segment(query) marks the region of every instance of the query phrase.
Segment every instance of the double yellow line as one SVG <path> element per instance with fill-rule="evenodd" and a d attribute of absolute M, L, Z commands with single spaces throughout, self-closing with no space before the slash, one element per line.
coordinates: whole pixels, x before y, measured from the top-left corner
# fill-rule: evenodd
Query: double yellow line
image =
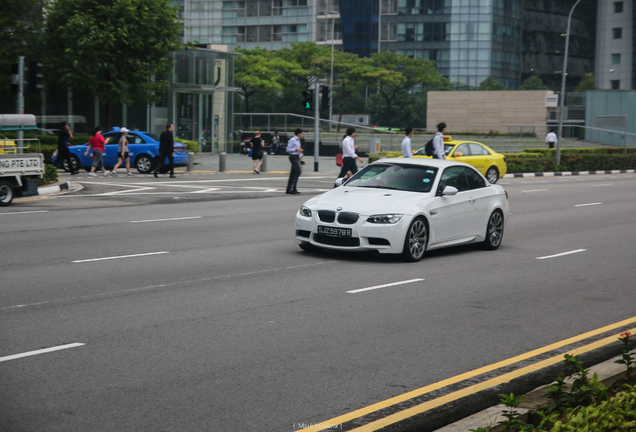
<path fill-rule="evenodd" d="M 319 423 L 327 425 L 335 425 L 344 423 L 364 416 L 425 394 L 479 375 L 493 371 L 533 357 L 589 338 L 636 322 L 636 316 L 628 319 L 540 348 L 518 356 L 461 374 L 447 379 L 403 394 L 335 418 Z M 372 432 L 448 403 L 478 392 L 510 381 L 519 377 L 557 363 L 563 360 L 563 354 L 558 355 L 531 365 L 463 389 L 388 416 L 352 430 L 350 432 Z M 617 342 L 617 334 L 567 352 L 568 354 L 577 355 Z M 327 429 L 313 428 L 306 428 L 299 432 L 315 432 Z M 636 334 L 636 328 L 629 330 L 632 334 Z"/>

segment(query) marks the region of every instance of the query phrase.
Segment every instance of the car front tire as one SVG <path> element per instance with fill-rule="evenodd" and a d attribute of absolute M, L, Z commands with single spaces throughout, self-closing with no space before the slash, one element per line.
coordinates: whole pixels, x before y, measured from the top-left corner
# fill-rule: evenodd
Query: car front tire
<path fill-rule="evenodd" d="M 496 250 L 501 245 L 503 237 L 504 231 L 504 219 L 503 215 L 500 210 L 495 210 L 488 219 L 486 237 L 483 243 L 484 249 L 489 250 Z"/>
<path fill-rule="evenodd" d="M 138 156 L 135 160 L 134 165 L 136 169 L 137 169 L 139 173 L 150 173 L 151 171 L 152 160 L 150 156 L 145 154 Z"/>
<path fill-rule="evenodd" d="M 488 169 L 485 176 L 488 181 L 492 184 L 496 184 L 499 178 L 499 172 L 497 168 L 493 166 Z"/>
<path fill-rule="evenodd" d="M 422 258 L 426 250 L 428 238 L 428 228 L 425 221 L 422 217 L 418 217 L 413 220 L 409 226 L 405 240 L 404 247 L 402 255 L 405 261 L 412 262 L 417 262 Z"/>
<path fill-rule="evenodd" d="M 63 166 L 64 171 L 67 172 L 77 172 L 81 168 L 81 164 L 80 160 L 77 156 L 72 154 L 71 157 L 72 165 L 74 166 L 70 167 L 69 168 L 68 163 L 66 159 L 64 159 Z"/>

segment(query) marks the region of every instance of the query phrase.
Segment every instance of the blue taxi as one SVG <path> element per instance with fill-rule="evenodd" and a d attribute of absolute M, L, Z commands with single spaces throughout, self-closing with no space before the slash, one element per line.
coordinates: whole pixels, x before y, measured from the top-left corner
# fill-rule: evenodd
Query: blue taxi
<path fill-rule="evenodd" d="M 153 158 L 159 154 L 159 135 L 151 132 L 138 131 L 130 130 L 127 137 L 131 163 L 131 167 L 137 169 L 139 173 L 150 173 L 153 166 L 152 162 Z M 115 166 L 117 162 L 118 145 L 121 134 L 119 126 L 110 131 L 102 134 L 107 141 L 106 146 L 106 150 L 103 156 L 103 163 L 105 168 L 109 169 Z M 78 170 L 82 168 L 89 172 L 93 162 L 90 152 L 87 157 L 85 154 L 88 143 L 75 146 L 69 146 L 72 161 L 74 165 L 74 170 Z M 176 141 L 174 144 L 175 153 L 174 160 L 174 166 L 186 166 L 188 161 L 188 157 L 185 144 Z M 54 165 L 57 157 L 57 151 L 56 150 L 51 160 Z M 67 163 L 65 160 L 64 165 L 64 169 L 68 171 Z"/>

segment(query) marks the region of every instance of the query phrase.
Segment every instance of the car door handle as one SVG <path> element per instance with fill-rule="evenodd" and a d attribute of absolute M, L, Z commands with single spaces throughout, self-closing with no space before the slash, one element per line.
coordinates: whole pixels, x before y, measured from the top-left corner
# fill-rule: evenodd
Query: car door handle
<path fill-rule="evenodd" d="M 473 197 L 469 198 L 469 202 L 473 203 L 474 201 L 475 203 L 475 198 L 471 198 Z"/>
<path fill-rule="evenodd" d="M 437 214 L 438 212 L 435 210 L 431 210 L 430 213 L 432 216 Z"/>

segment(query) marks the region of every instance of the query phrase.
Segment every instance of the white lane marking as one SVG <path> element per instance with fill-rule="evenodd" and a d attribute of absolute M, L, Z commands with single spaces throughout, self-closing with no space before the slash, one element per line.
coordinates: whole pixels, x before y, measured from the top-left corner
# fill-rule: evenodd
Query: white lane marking
<path fill-rule="evenodd" d="M 8 356 L 0 357 L 0 362 L 31 356 L 52 352 L 67 349 L 81 346 L 86 345 L 83 343 L 72 343 L 70 344 L 62 345 L 54 347 L 43 349 L 31 351 L 19 354 L 12 355 Z"/>
<path fill-rule="evenodd" d="M 101 293 L 68 298 L 44 301 L 35 303 L 15 305 L 0 308 L 1 311 L 55 304 L 80 300 L 86 300 L 109 297 L 113 296 L 133 293 L 147 291 L 159 288 L 178 286 L 189 284 L 230 279 L 238 277 L 258 275 L 281 271 L 294 271 L 301 268 L 315 267 L 338 262 L 333 260 L 286 267 L 281 267 L 256 271 L 233 274 L 222 275 L 213 277 L 175 282 L 171 283 L 134 288 L 118 291 Z"/>
<path fill-rule="evenodd" d="M 587 250 L 588 249 L 577 249 L 579 250 L 575 250 L 558 254 L 548 256 L 538 257 L 535 259 L 548 259 L 563 256 L 571 254 L 583 252 Z"/>
<path fill-rule="evenodd" d="M 71 262 L 76 263 L 80 263 L 96 261 L 107 260 L 120 259 L 125 258 L 145 256 L 163 254 L 167 254 L 170 252 L 166 251 L 161 251 L 163 252 L 155 252 L 138 254 L 118 256 L 98 258 L 71 261 Z"/>
<path fill-rule="evenodd" d="M 583 204 L 573 205 L 576 207 L 592 206 L 604 204 L 601 202 L 594 202 L 596 203 L 591 203 Z"/>
<path fill-rule="evenodd" d="M 359 289 L 355 290 L 347 291 L 347 293 L 357 293 L 372 290 L 399 285 L 412 283 L 415 282 L 422 281 L 425 279 L 416 278 L 418 279 L 414 279 L 397 282 L 386 284 L 375 286 Z"/>
<path fill-rule="evenodd" d="M 614 184 L 598 184 L 596 185 L 592 185 L 592 187 L 600 187 L 607 186 L 611 186 Z"/>
<path fill-rule="evenodd" d="M 203 218 L 200 216 L 192 216 L 194 217 L 189 217 L 169 218 L 164 219 L 146 220 L 142 220 L 130 221 L 130 223 L 138 223 L 157 222 L 170 221 L 183 220 L 194 219 L 198 219 Z"/>
<path fill-rule="evenodd" d="M 528 193 L 535 192 L 546 191 L 549 189 L 535 189 L 533 190 L 523 190 L 522 193 Z"/>
<path fill-rule="evenodd" d="M 5 215 L 20 214 L 39 213 L 45 213 L 49 211 L 21 211 L 19 212 L 10 212 L 0 213 L 0 215 Z"/>

